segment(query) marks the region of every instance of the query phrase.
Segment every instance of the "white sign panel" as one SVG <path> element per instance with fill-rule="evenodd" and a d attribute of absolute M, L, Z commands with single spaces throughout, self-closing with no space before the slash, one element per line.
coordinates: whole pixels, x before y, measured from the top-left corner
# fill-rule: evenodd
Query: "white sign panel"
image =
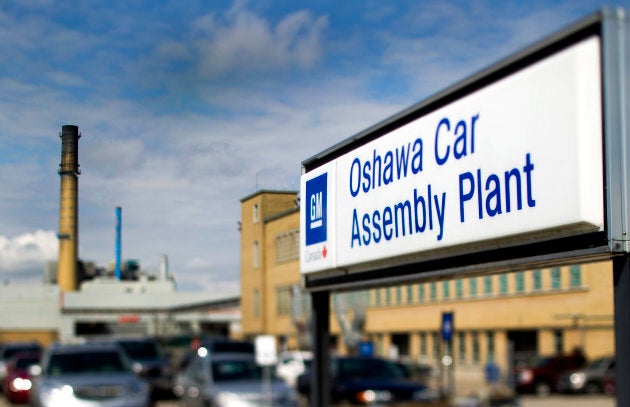
<path fill-rule="evenodd" d="M 315 219 L 309 201 L 302 204 L 303 239 L 301 264 L 303 273 L 339 268 L 475 243 L 562 232 L 566 234 L 604 230 L 604 212 L 600 54 L 600 40 L 595 37 L 585 40 L 395 130 L 302 177 L 302 198 L 309 200 L 319 179 L 327 177 L 327 197 L 321 198 L 327 205 L 327 262 L 318 262 L 304 255 L 317 246 L 309 236 L 305 218 Z"/>
<path fill-rule="evenodd" d="M 255 355 L 257 364 L 263 366 L 269 366 L 277 364 L 277 356 L 275 336 L 271 335 L 260 335 L 255 338 Z"/>

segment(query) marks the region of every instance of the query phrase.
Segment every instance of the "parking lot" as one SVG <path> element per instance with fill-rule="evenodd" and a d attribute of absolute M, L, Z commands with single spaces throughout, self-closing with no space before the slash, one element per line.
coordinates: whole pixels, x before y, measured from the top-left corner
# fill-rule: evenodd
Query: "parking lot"
<path fill-rule="evenodd" d="M 552 395 L 547 397 L 525 396 L 520 397 L 519 407 L 590 407 L 594 406 L 601 407 L 616 407 L 616 402 L 614 397 L 601 395 L 585 396 Z M 156 407 L 175 407 L 179 405 L 176 400 L 161 400 L 156 403 Z M 472 407 L 476 406 L 473 400 L 461 400 L 457 403 L 453 403 L 453 407 L 461 406 Z M 3 397 L 0 397 L 0 407 L 13 407 L 13 405 L 8 403 Z"/>

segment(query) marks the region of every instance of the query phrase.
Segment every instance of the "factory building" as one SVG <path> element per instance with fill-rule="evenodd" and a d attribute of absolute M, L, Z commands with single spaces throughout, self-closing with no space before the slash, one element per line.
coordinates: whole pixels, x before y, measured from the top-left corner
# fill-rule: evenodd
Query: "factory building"
<path fill-rule="evenodd" d="M 81 135 L 77 126 L 64 124 L 60 136 L 62 143 L 59 171 L 60 180 L 59 243 L 59 261 L 44 266 L 42 284 L 14 284 L 7 281 L 0 287 L 0 342 L 19 340 L 36 340 L 45 346 L 55 342 L 74 342 L 112 335 L 150 335 L 168 338 L 217 335 L 235 337 L 240 337 L 240 296 L 238 292 L 181 292 L 177 290 L 174 276 L 169 272 L 167 258 L 163 255 L 159 272 L 155 275 L 142 270 L 138 260 L 123 261 L 120 257 L 120 215 L 117 228 L 116 266 L 100 267 L 89 261 L 81 261 L 78 254 L 79 228 L 78 205 L 79 150 L 78 142 Z M 121 208 L 116 208 L 117 216 Z"/>
<path fill-rule="evenodd" d="M 589 359 L 614 353 L 613 282 L 612 263 L 605 261 L 558 267 L 537 269 L 501 274 L 480 274 L 470 277 L 390 285 L 349 293 L 333 293 L 331 301 L 331 346 L 334 352 L 348 353 L 348 342 L 344 337 L 352 333 L 342 315 L 349 313 L 364 319 L 354 324 L 361 341 L 372 344 L 376 354 L 438 366 L 444 353 L 449 352 L 459 369 L 481 369 L 489 362 L 497 363 L 505 373 L 511 359 L 516 362 L 538 355 L 567 354 L 580 347 Z M 241 199 L 241 239 L 242 331 L 244 336 L 252 338 L 260 334 L 273 334 L 281 346 L 294 349 L 308 345 L 301 339 L 309 324 L 305 295 L 299 289 L 301 281 L 299 257 L 299 212 L 297 192 L 277 191 L 259 191 Z M 441 329 L 443 312 L 452 312 L 454 325 L 452 349 L 443 349 Z M 340 302 L 346 303 L 343 314 L 334 310 Z"/>

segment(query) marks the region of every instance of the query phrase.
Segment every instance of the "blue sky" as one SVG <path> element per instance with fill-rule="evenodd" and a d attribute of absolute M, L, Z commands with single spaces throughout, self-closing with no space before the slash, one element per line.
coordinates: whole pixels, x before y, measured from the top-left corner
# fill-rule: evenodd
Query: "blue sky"
<path fill-rule="evenodd" d="M 77 124 L 82 134 L 79 144 L 80 257 L 104 266 L 115 257 L 115 206 L 123 207 L 123 258 L 139 259 L 144 270 L 156 273 L 162 253 L 169 256 L 170 269 L 182 290 L 237 289 L 239 281 L 239 239 L 240 199 L 260 188 L 298 190 L 302 161 L 407 107 L 414 104 L 610 3 L 595 1 L 333 1 L 67 1 L 38 0 L 0 2 L 0 264 L 0 281 L 41 281 L 45 261 L 56 259 L 59 198 L 60 129 L 63 124 Z M 630 8 L 630 0 L 615 4 Z"/>

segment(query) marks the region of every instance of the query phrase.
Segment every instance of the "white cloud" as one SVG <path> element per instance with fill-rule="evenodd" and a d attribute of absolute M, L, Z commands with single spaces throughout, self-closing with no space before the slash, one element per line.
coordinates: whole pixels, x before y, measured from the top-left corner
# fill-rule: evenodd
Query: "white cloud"
<path fill-rule="evenodd" d="M 199 18 L 193 25 L 197 31 L 197 37 L 193 45 L 200 58 L 198 70 L 202 76 L 211 77 L 227 74 L 232 76 L 237 72 L 241 73 L 283 69 L 294 66 L 311 68 L 320 57 L 322 37 L 327 25 L 327 20 L 324 16 L 314 17 L 309 11 L 299 11 L 286 16 L 273 27 L 267 20 L 242 7 L 237 5 L 222 18 L 218 18 L 214 15 L 207 15 Z"/>
<path fill-rule="evenodd" d="M 56 259 L 58 255 L 58 240 L 54 231 L 50 231 L 38 230 L 34 232 L 12 237 L 4 236 L 0 236 L 0 275 L 3 279 L 7 278 L 21 280 L 43 275 L 45 263 Z"/>

